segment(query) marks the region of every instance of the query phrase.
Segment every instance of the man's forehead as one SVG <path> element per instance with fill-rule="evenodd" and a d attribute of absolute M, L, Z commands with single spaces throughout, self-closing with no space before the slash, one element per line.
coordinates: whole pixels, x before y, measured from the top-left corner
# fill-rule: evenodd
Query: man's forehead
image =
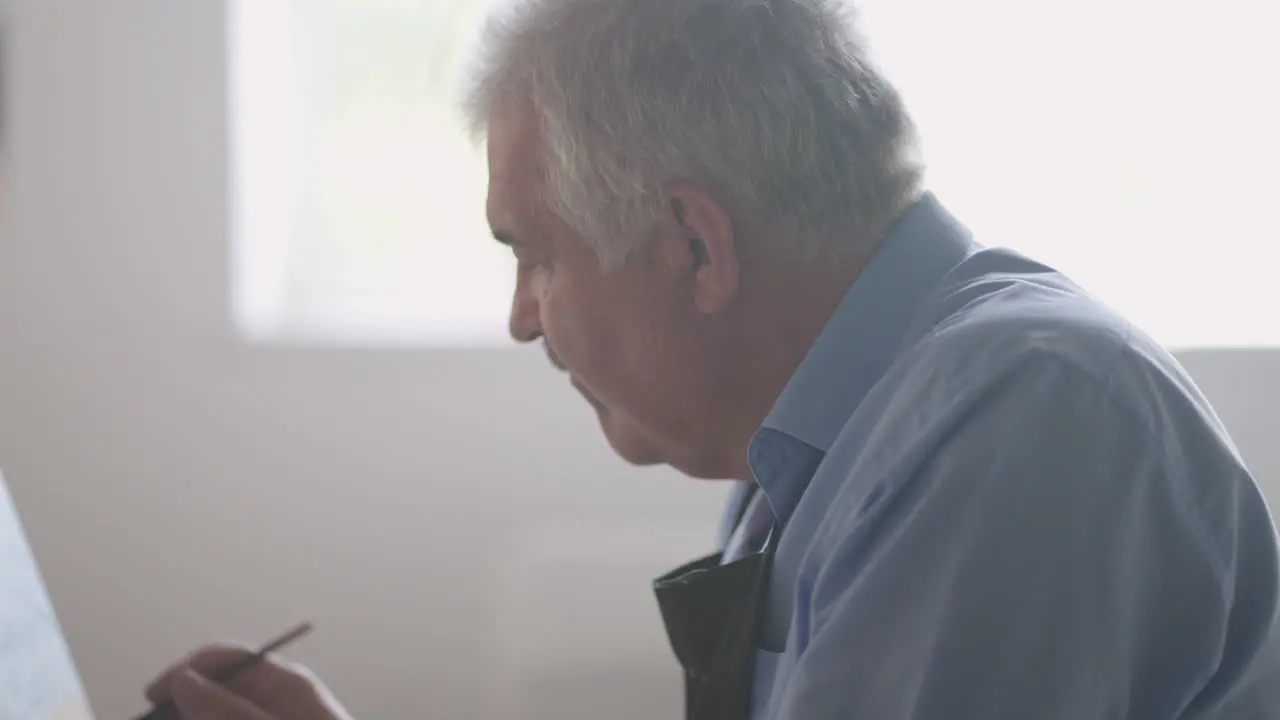
<path fill-rule="evenodd" d="M 539 139 L 538 124 L 532 111 L 521 105 L 503 105 L 490 112 L 487 128 L 487 143 L 491 175 L 499 175 L 509 182 L 520 181 L 537 176 L 537 168 Z"/>
<path fill-rule="evenodd" d="M 487 147 L 489 171 L 489 212 L 492 220 L 505 222 L 513 214 L 522 215 L 532 210 L 531 204 L 537 195 L 539 179 L 538 131 L 531 113 L 517 107 L 500 109 L 491 114 L 487 128 Z"/>

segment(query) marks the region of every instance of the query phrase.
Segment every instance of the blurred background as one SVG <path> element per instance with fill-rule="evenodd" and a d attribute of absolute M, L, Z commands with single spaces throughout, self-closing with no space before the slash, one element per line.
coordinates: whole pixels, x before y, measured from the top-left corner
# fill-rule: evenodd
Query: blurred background
<path fill-rule="evenodd" d="M 99 717 L 122 717 L 141 708 L 140 687 L 158 669 L 194 645 L 216 637 L 259 641 L 305 617 L 319 629 L 295 654 L 325 676 L 356 716 L 635 720 L 679 717 L 679 681 L 648 586 L 654 575 L 710 549 L 726 488 L 659 469 L 638 471 L 613 458 L 589 410 L 535 348 L 513 348 L 504 333 L 514 265 L 485 228 L 483 148 L 469 144 L 454 108 L 459 71 L 487 5 L 469 0 L 6 0 L 0 22 L 3 62 L 0 154 L 0 458 Z M 903 91 L 922 131 L 931 187 L 987 244 L 1012 246 L 1058 266 L 1173 348 L 1218 409 L 1272 503 L 1280 503 L 1280 300 L 1276 206 L 1280 154 L 1275 5 L 1244 0 L 1082 0 L 1069 4 L 1022 0 L 866 0 L 858 5 L 875 58 Z"/>

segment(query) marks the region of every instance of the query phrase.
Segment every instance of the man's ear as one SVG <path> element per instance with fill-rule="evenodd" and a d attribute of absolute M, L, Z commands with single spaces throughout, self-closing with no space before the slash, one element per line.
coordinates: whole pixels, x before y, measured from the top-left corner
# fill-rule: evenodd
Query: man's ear
<path fill-rule="evenodd" d="M 693 298 L 697 309 L 704 314 L 715 314 L 724 310 L 737 293 L 739 282 L 739 260 L 737 240 L 729 213 L 722 205 L 702 189 L 688 183 L 679 183 L 667 187 L 669 221 L 672 225 L 671 241 L 675 244 L 671 249 L 675 258 L 691 276 L 693 284 Z"/>

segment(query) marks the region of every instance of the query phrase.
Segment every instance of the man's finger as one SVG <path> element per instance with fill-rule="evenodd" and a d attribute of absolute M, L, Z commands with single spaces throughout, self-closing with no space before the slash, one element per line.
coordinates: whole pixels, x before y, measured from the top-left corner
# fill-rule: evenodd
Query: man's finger
<path fill-rule="evenodd" d="M 224 688 L 208 680 L 191 668 L 187 668 L 174 675 L 171 687 L 173 700 L 184 720 L 272 720 L 269 715 L 246 700 L 235 695 Z"/>
<path fill-rule="evenodd" d="M 174 663 L 162 672 L 145 687 L 145 695 L 149 702 L 157 705 L 171 698 L 171 687 L 175 677 L 187 668 L 191 668 L 204 676 L 211 676 L 249 656 L 251 652 L 247 647 L 231 644 L 220 644 L 207 646 Z"/>

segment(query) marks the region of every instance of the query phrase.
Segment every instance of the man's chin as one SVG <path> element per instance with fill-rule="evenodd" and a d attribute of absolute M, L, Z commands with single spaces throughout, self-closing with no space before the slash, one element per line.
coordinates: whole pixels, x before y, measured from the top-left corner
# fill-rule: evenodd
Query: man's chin
<path fill-rule="evenodd" d="M 583 384 L 578 381 L 576 377 L 570 376 L 570 384 L 598 413 L 602 412 L 603 407 L 595 397 Z"/>
<path fill-rule="evenodd" d="M 617 441 L 606 433 L 606 437 L 615 453 L 624 461 L 635 466 L 648 467 L 666 464 L 665 460 L 649 448 L 642 447 L 624 442 Z"/>
<path fill-rule="evenodd" d="M 623 460 L 631 465 L 648 467 L 668 463 L 664 455 L 651 440 L 624 422 L 620 422 L 604 407 L 594 403 L 602 432 L 614 452 Z"/>
<path fill-rule="evenodd" d="M 616 455 L 629 464 L 646 467 L 671 463 L 669 459 L 656 443 L 633 424 L 615 415 L 576 379 L 572 379 L 571 384 L 595 410 L 602 432 Z"/>
<path fill-rule="evenodd" d="M 668 452 L 649 437 L 639 432 L 632 426 L 618 422 L 609 416 L 608 410 L 597 407 L 597 412 L 602 430 L 613 451 L 624 461 L 635 466 L 646 467 L 666 465 L 691 478 L 703 480 L 742 479 L 725 470 L 723 463 L 714 462 L 712 458 L 682 457 Z"/>

